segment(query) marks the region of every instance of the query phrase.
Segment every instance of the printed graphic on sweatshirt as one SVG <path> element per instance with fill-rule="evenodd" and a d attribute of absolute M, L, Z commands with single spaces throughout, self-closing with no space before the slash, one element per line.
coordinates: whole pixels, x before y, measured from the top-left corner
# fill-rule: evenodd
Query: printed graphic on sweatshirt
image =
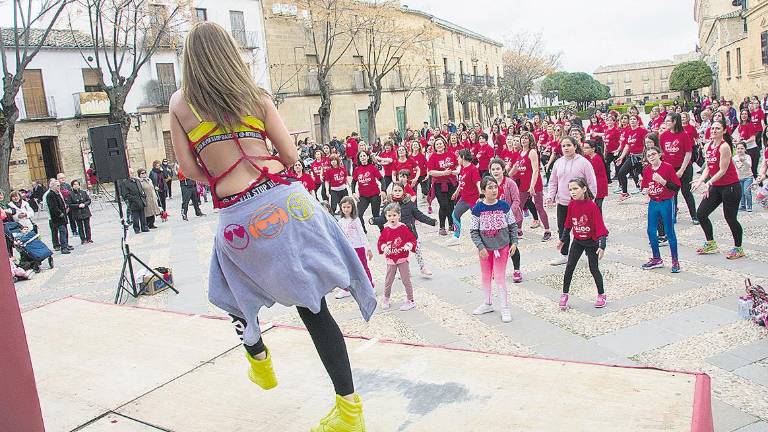
<path fill-rule="evenodd" d="M 268 239 L 272 239 L 277 237 L 281 234 L 283 229 L 289 218 L 285 210 L 273 204 L 269 204 L 261 207 L 254 212 L 251 218 L 248 229 L 252 236 L 256 239 L 263 238 Z"/>
<path fill-rule="evenodd" d="M 587 237 L 591 232 L 591 228 L 589 223 L 589 219 L 587 215 L 582 215 L 579 217 L 572 217 L 571 220 L 572 229 L 574 233 L 574 236 L 581 235 L 579 236 Z"/>
<path fill-rule="evenodd" d="M 292 217 L 300 221 L 305 221 L 311 218 L 314 213 L 314 208 L 307 194 L 298 192 L 294 192 L 289 195 L 286 204 L 288 211 Z"/>
<path fill-rule="evenodd" d="M 223 235 L 228 245 L 234 249 L 239 250 L 243 250 L 247 248 L 250 242 L 250 238 L 247 234 L 246 228 L 241 225 L 237 224 L 229 224 L 224 228 Z"/>

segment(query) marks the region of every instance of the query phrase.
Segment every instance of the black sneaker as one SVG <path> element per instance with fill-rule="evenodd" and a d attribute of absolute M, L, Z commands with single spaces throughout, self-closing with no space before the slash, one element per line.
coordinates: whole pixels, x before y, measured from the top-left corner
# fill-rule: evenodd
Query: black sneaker
<path fill-rule="evenodd" d="M 62 252 L 60 253 L 65 254 L 69 254 L 72 252 L 68 249 L 64 249 L 60 251 Z"/>
<path fill-rule="evenodd" d="M 59 246 L 54 246 L 54 250 L 57 251 L 61 250 L 61 247 Z"/>
<path fill-rule="evenodd" d="M 548 241 L 551 239 L 552 235 L 552 233 L 550 232 L 545 232 L 543 236 L 541 241 L 544 242 Z"/>

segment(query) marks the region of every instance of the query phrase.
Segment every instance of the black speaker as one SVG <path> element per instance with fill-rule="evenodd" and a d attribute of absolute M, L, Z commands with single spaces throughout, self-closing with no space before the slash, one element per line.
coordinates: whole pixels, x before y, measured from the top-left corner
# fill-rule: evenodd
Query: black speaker
<path fill-rule="evenodd" d="M 125 179 L 129 178 L 126 149 L 120 124 L 108 124 L 110 125 L 89 128 L 88 133 L 94 165 L 96 172 L 97 178 L 99 182 L 113 182 L 117 180 Z"/>

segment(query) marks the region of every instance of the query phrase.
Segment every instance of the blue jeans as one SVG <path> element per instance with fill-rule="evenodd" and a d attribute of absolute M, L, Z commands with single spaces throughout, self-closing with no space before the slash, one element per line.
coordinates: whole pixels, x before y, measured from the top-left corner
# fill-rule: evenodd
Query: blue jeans
<path fill-rule="evenodd" d="M 742 192 L 740 203 L 740 209 L 744 208 L 751 210 L 752 208 L 752 200 L 751 187 L 753 183 L 754 179 L 750 177 L 739 180 Z"/>
<path fill-rule="evenodd" d="M 473 207 L 463 199 L 459 198 L 455 205 L 452 217 L 455 228 L 454 236 L 459 239 L 461 230 L 461 218 L 464 213 Z"/>
<path fill-rule="evenodd" d="M 659 218 L 663 219 L 662 220 L 673 260 L 674 262 L 678 261 L 678 252 L 676 236 L 674 226 L 674 218 L 675 208 L 674 199 L 672 198 L 662 201 L 651 200 L 648 204 L 648 215 L 647 232 L 653 254 L 653 258 L 660 258 L 659 242 L 657 231 Z"/>
<path fill-rule="evenodd" d="M 60 225 L 57 227 L 58 233 L 58 239 L 61 247 L 61 251 L 67 249 L 69 245 L 68 242 L 68 227 L 67 223 Z"/>

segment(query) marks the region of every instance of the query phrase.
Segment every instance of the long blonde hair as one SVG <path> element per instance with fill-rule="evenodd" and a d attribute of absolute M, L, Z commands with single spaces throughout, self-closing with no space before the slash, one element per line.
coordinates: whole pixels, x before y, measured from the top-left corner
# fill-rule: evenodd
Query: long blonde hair
<path fill-rule="evenodd" d="M 209 115 L 221 128 L 232 129 L 240 125 L 241 119 L 244 115 L 259 115 L 265 113 L 262 98 L 268 93 L 256 84 L 251 76 L 248 66 L 244 62 L 233 38 L 220 26 L 211 22 L 203 22 L 195 24 L 186 38 L 183 60 L 183 78 L 182 87 L 185 98 L 195 109 Z"/>

